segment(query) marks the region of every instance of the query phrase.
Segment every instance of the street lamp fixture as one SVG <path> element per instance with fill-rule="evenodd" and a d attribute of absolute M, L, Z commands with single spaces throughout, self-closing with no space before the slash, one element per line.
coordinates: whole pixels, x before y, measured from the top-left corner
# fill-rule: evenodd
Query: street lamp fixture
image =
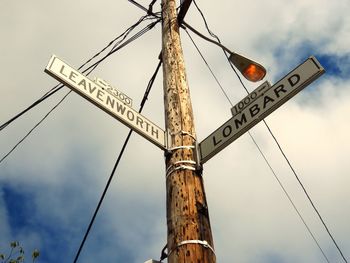
<path fill-rule="evenodd" d="M 208 38 L 189 25 L 184 21 L 183 20 L 182 24 L 193 32 L 202 38 L 220 47 L 226 52 L 230 54 L 229 58 L 228 58 L 230 62 L 231 63 L 239 70 L 246 79 L 252 82 L 256 82 L 261 80 L 265 77 L 266 73 L 266 70 L 262 65 L 243 56 L 231 51 L 220 43 Z"/>
<path fill-rule="evenodd" d="M 261 80 L 265 77 L 266 73 L 266 69 L 261 65 L 260 64 L 249 59 L 236 53 L 231 53 L 229 59 L 229 60 L 242 74 L 246 79 L 252 82 L 256 82 Z"/>

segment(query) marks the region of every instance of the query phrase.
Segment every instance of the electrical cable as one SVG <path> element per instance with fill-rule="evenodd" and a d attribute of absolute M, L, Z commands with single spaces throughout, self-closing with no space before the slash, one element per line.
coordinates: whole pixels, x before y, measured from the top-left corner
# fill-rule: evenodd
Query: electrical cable
<path fill-rule="evenodd" d="M 294 203 L 291 198 L 291 197 L 287 191 L 278 177 L 276 173 L 273 169 L 267 158 L 254 138 L 251 133 L 252 132 L 248 132 L 248 133 L 258 150 L 274 176 L 280 186 L 296 212 L 314 241 L 324 257 L 327 262 L 330 263 L 330 262 L 324 251 L 321 247 L 319 243 L 304 219 Z"/>
<path fill-rule="evenodd" d="M 145 8 L 145 7 L 138 3 L 134 0 L 128 0 L 129 2 L 133 4 L 139 8 L 143 10 L 150 15 L 152 15 L 158 18 L 161 18 L 161 15 L 158 13 L 153 13 L 153 11 L 149 9 Z"/>
<path fill-rule="evenodd" d="M 210 35 L 215 38 L 217 39 L 218 43 L 214 41 L 211 40 L 200 33 L 183 21 L 182 24 L 182 28 L 183 26 L 186 30 L 186 27 L 190 29 L 190 30 L 206 40 L 215 44 L 222 47 L 220 48 L 222 48 L 227 59 L 228 60 L 229 60 L 229 56 L 226 48 L 222 45 L 220 40 L 216 35 L 211 32 L 209 28 L 205 18 L 202 12 L 199 8 L 195 1 L 194 2 L 204 21 L 207 29 Z M 316 209 L 316 212 L 320 218 L 327 232 L 330 236 L 333 242 L 337 248 L 345 262 L 347 263 L 347 261 L 332 235 L 331 235 L 329 230 L 327 226 L 325 225 L 324 221 Z M 229 63 L 231 67 L 231 68 L 234 72 L 239 80 L 242 86 L 246 91 L 249 95 L 249 92 L 238 73 L 231 63 Z M 147 12 L 148 10 L 144 7 L 135 1 L 133 0 L 127 0 L 130 2 Z M 327 262 L 329 262 L 322 249 L 321 250 L 322 254 L 324 255 Z M 222 89 L 223 92 L 227 98 L 228 98 L 226 92 Z M 249 131 L 248 132 L 249 134 L 253 140 L 253 138 Z M 155 14 L 151 12 L 148 13 L 151 14 L 155 16 Z M 267 123 L 264 121 L 265 125 L 268 127 Z M 316 242 L 317 244 L 319 248 L 321 248 L 320 247 L 317 241 Z M 233 106 L 232 102 L 228 99 L 231 104 Z M 257 144 L 257 146 L 260 152 L 260 149 Z M 316 208 L 312 203 L 314 209 Z M 313 237 L 314 238 L 313 234 L 311 233 L 310 233 Z M 290 164 L 288 160 L 286 161 Z M 303 190 L 305 188 L 302 186 Z M 263 154 L 264 160 L 265 158 Z M 220 87 L 222 87 L 221 84 Z"/>
<path fill-rule="evenodd" d="M 155 3 L 157 0 L 152 0 L 152 1 L 149 5 L 148 12 L 146 13 L 151 14 L 153 13 L 153 7 Z"/>
<path fill-rule="evenodd" d="M 311 205 L 321 221 L 321 222 L 332 241 L 336 247 L 341 256 L 346 263 L 348 263 L 348 262 L 339 246 L 338 245 L 326 224 L 323 218 L 316 207 L 310 196 L 305 188 L 296 172 L 278 141 L 277 139 L 272 132 L 269 126 L 265 120 L 263 120 L 264 123 L 277 145 L 280 151 L 291 169 L 297 180 L 300 186 L 301 186 Z M 205 22 L 205 25 L 210 35 L 217 39 L 219 43 L 221 43 L 219 38 L 214 34 L 211 32 L 209 28 L 205 18 L 202 12 L 198 6 L 195 0 L 193 0 L 194 3 L 197 9 L 201 14 L 202 17 Z M 238 77 L 243 87 L 249 95 L 249 92 L 243 83 L 241 79 L 236 71 L 233 67 L 231 63 L 229 63 Z M 223 50 L 227 59 L 228 59 L 227 51 Z"/>
<path fill-rule="evenodd" d="M 128 35 L 134 29 L 140 24 L 148 18 L 150 17 L 148 15 L 144 15 L 146 16 L 143 16 L 134 24 L 127 29 L 120 35 L 118 36 L 114 39 L 106 46 L 99 52 L 92 57 L 92 58 L 87 61 L 81 66 L 77 69 L 79 70 L 94 59 L 95 58 L 99 56 L 102 53 L 109 47 L 114 43 L 113 49 L 121 43 Z M 119 38 L 123 38 L 116 43 L 115 43 Z"/>
<path fill-rule="evenodd" d="M 229 61 L 230 52 L 226 47 L 222 45 L 220 39 L 214 34 L 213 34 L 207 26 L 207 23 L 205 18 L 202 12 L 200 11 L 202 17 L 205 22 L 205 24 L 210 35 L 216 39 L 218 41 L 217 42 L 205 36 L 201 33 L 192 27 L 184 21 L 183 23 L 183 27 L 186 28 L 190 29 L 191 31 L 207 41 L 208 41 L 222 48 L 223 51 L 228 61 Z M 248 89 L 245 86 L 240 76 L 236 70 L 230 62 L 229 63 L 231 68 L 234 72 L 239 80 L 241 84 L 246 91 L 248 93 L 249 93 Z M 194 0 L 194 3 L 198 10 L 198 7 Z"/>
<path fill-rule="evenodd" d="M 125 46 L 136 40 L 138 38 L 153 28 L 156 24 L 160 22 L 160 19 L 157 19 L 157 20 L 149 24 L 137 33 L 131 37 L 119 46 L 115 48 L 114 48 L 107 54 L 92 65 L 85 70 L 86 71 L 91 70 L 86 74 L 90 74 L 97 66 L 97 65 L 103 61 L 108 57 Z"/>
<path fill-rule="evenodd" d="M 134 35 L 129 39 L 117 47 L 113 47 L 113 49 L 106 55 L 102 58 L 86 69 L 82 71 L 84 73 L 89 70 L 91 70 L 85 75 L 87 76 L 103 61 L 108 57 L 114 53 L 127 45 L 132 42 L 151 29 L 161 20 L 157 19 L 157 21 L 151 23 L 145 27 L 140 31 Z M 57 104 L 50 110 L 49 114 L 46 114 L 28 133 L 3 157 L 1 158 L 0 163 L 1 164 L 19 145 L 31 134 L 33 130 L 39 126 L 47 117 L 50 113 L 58 107 L 68 95 L 72 91 L 69 91 L 58 104 Z M 25 111 L 25 112 L 34 107 L 47 98 L 61 89 L 64 85 L 57 85 L 50 91 L 52 92 L 47 93 L 40 99 L 34 103 L 28 108 Z M 11 121 L 2 128 L 4 128 L 10 123 L 17 118 L 23 114 L 25 113 L 23 112 L 11 119 Z M 56 89 L 54 88 L 57 87 Z"/>
<path fill-rule="evenodd" d="M 330 262 L 325 253 L 316 239 L 310 228 L 307 224 L 291 197 L 287 191 L 278 177 L 276 173 L 273 169 L 270 163 L 263 152 L 258 144 L 252 135 L 250 131 L 248 131 L 248 133 L 253 142 L 266 163 L 280 186 L 291 204 L 301 220 L 314 241 L 321 252 L 328 263 Z M 225 95 L 227 99 L 231 105 L 231 107 L 233 107 L 233 103 L 231 101 L 228 97 L 220 82 L 218 80 L 208 63 L 201 52 L 191 36 L 187 30 L 186 28 L 185 31 L 191 40 L 191 41 L 197 50 L 201 57 L 204 62 L 207 66 L 215 80 Z"/>
<path fill-rule="evenodd" d="M 211 36 L 217 39 L 218 43 L 212 41 L 200 33 L 184 22 L 182 23 L 186 26 L 184 28 L 189 37 L 199 53 L 202 58 L 221 89 L 223 93 L 231 105 L 234 106 L 232 102 L 225 91 L 215 75 L 196 44 L 191 36 L 187 31 L 186 27 L 201 37 L 213 43 L 222 47 L 225 55 L 228 60 L 229 57 L 226 50 L 221 44 L 220 40 L 209 28 L 205 18 L 202 12 L 199 8 L 195 1 L 194 2 L 202 17 L 205 23 L 206 27 L 208 31 Z M 265 161 L 284 192 L 294 208 L 300 218 L 318 247 L 328 263 L 329 261 L 323 250 L 320 246 L 314 235 L 296 207 L 290 196 L 282 184 L 277 175 L 268 161 L 266 157 L 263 153 L 261 149 L 249 131 L 247 131 Z M 241 78 L 230 62 L 230 66 L 237 76 L 240 82 L 246 91 L 248 94 L 249 92 L 243 82 Z M 129 1 L 145 11 L 148 11 L 143 6 L 132 0 Z"/>
<path fill-rule="evenodd" d="M 54 111 L 64 100 L 70 93 L 72 91 L 70 91 L 66 94 L 65 94 L 63 98 L 47 113 L 32 129 L 16 144 L 6 155 L 1 158 L 0 163 L 6 158 L 22 143 L 34 130 L 36 128 Z"/>
<path fill-rule="evenodd" d="M 113 168 L 103 192 L 89 224 L 82 241 L 80 245 L 74 260 L 73 263 L 76 263 L 79 257 L 83 247 L 89 234 L 96 217 L 99 210 L 101 206 L 114 175 L 117 168 L 125 150 L 131 136 L 133 132 L 134 131 L 130 129 L 130 130 L 126 138 L 121 150 L 119 154 L 116 162 Z M 141 113 L 147 100 L 155 79 L 156 77 L 162 62 L 160 60 L 155 71 L 150 80 L 148 84 L 142 100 L 140 106 L 139 113 Z"/>
<path fill-rule="evenodd" d="M 227 93 L 217 78 L 207 61 L 204 57 L 202 53 L 199 49 L 191 35 L 189 33 L 186 27 L 185 29 L 184 29 L 194 46 L 209 70 L 214 78 L 216 82 L 220 88 L 224 95 L 230 104 L 232 108 L 233 106 L 233 104 Z"/>
<path fill-rule="evenodd" d="M 7 127 L 8 125 L 39 104 L 54 94 L 64 86 L 63 84 L 58 84 L 51 89 L 43 95 L 43 96 L 33 103 L 28 107 L 4 123 L 0 126 L 0 131 Z M 78 68 L 78 70 L 82 69 L 85 66 L 95 58 L 99 56 L 102 53 L 116 41 L 122 37 L 129 33 L 142 22 L 147 18 L 149 17 L 147 14 L 146 16 L 142 16 L 136 23 L 131 26 L 120 35 L 118 36 L 114 39 L 106 46 L 92 57 L 89 59 Z M 88 69 L 83 71 L 84 74 Z M 124 40 L 125 38 L 121 39 Z M 119 44 L 120 42 L 116 43 Z M 112 47 L 115 48 L 116 46 Z"/>
<path fill-rule="evenodd" d="M 59 84 L 55 86 L 41 97 L 41 98 L 36 101 L 28 107 L 4 123 L 0 126 L 0 131 L 7 127 L 8 125 L 17 119 L 30 110 L 52 95 L 54 94 L 64 86 L 63 84 Z"/>
<path fill-rule="evenodd" d="M 329 236 L 332 240 L 338 251 L 343 259 L 346 263 L 348 262 L 339 246 L 331 233 L 324 220 L 320 213 L 316 207 L 309 194 L 301 181 L 290 161 L 283 150 L 280 144 L 268 125 L 265 120 L 263 120 L 270 133 L 277 145 L 281 153 L 285 159 L 288 165 L 292 171 L 303 191 L 307 197 L 314 210 L 317 214 L 321 222 Z"/>

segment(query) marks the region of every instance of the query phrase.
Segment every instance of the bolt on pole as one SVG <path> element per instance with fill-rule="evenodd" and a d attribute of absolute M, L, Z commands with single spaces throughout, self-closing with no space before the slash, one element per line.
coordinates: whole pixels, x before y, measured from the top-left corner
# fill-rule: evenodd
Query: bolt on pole
<path fill-rule="evenodd" d="M 162 0 L 162 50 L 165 115 L 166 130 L 169 134 L 168 151 L 166 155 L 166 169 L 167 236 L 168 263 L 216 263 L 208 209 L 201 172 L 196 164 L 196 137 L 193 119 L 193 114 L 186 74 L 180 38 L 176 9 L 176 0 Z"/>

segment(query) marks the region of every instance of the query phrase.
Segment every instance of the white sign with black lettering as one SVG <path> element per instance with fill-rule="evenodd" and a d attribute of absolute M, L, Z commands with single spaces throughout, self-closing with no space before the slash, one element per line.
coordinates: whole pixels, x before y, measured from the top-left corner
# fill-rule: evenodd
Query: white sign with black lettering
<path fill-rule="evenodd" d="M 115 94 L 111 94 L 104 88 L 102 84 L 99 85 L 68 65 L 53 54 L 48 65 L 44 71 L 73 90 L 113 117 L 120 121 L 163 150 L 166 150 L 165 132 L 159 127 L 130 107 L 125 102 L 125 100 L 121 100 L 120 96 L 115 96 Z"/>
<path fill-rule="evenodd" d="M 256 96 L 251 93 L 247 97 L 252 98 L 251 102 L 244 103 L 244 98 L 243 100 L 243 104 L 241 108 L 237 105 L 232 109 L 233 117 L 216 130 L 199 144 L 201 163 L 204 163 L 239 137 L 295 95 L 318 77 L 324 73 L 324 69 L 320 64 L 315 57 L 311 57 L 271 87 L 267 88 L 258 96 Z M 257 98 L 253 100 L 253 96 Z"/>

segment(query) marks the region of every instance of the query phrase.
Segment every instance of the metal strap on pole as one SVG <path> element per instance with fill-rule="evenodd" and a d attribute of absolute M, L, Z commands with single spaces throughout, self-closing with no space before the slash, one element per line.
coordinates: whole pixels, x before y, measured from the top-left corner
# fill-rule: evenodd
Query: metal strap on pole
<path fill-rule="evenodd" d="M 168 173 L 171 169 L 171 168 L 175 167 L 179 167 L 176 165 L 183 164 L 195 165 L 198 164 L 194 161 L 190 160 L 181 160 L 183 161 L 178 161 L 176 162 L 172 165 L 167 168 L 166 173 Z"/>
<path fill-rule="evenodd" d="M 178 135 L 179 134 L 183 135 L 187 135 L 191 137 L 194 141 L 197 141 L 196 137 L 188 132 L 184 131 L 179 131 L 181 132 L 174 133 L 170 133 L 171 136 Z"/>
<path fill-rule="evenodd" d="M 179 165 L 181 166 L 178 166 L 174 168 L 166 173 L 166 178 L 170 175 L 176 171 L 181 170 L 189 170 L 196 171 L 197 169 L 195 167 L 183 165 Z M 170 169 L 172 167 L 171 165 Z"/>
<path fill-rule="evenodd" d="M 193 149 L 196 147 L 192 145 L 190 146 L 179 146 L 168 149 L 168 152 L 172 152 L 176 150 L 185 149 Z"/>
<path fill-rule="evenodd" d="M 177 244 L 174 248 L 169 251 L 168 256 L 169 257 L 171 253 L 172 253 L 179 247 L 183 245 L 192 244 L 199 244 L 206 248 L 210 249 L 216 257 L 214 249 L 210 245 L 207 241 L 203 240 L 186 240 Z"/>

